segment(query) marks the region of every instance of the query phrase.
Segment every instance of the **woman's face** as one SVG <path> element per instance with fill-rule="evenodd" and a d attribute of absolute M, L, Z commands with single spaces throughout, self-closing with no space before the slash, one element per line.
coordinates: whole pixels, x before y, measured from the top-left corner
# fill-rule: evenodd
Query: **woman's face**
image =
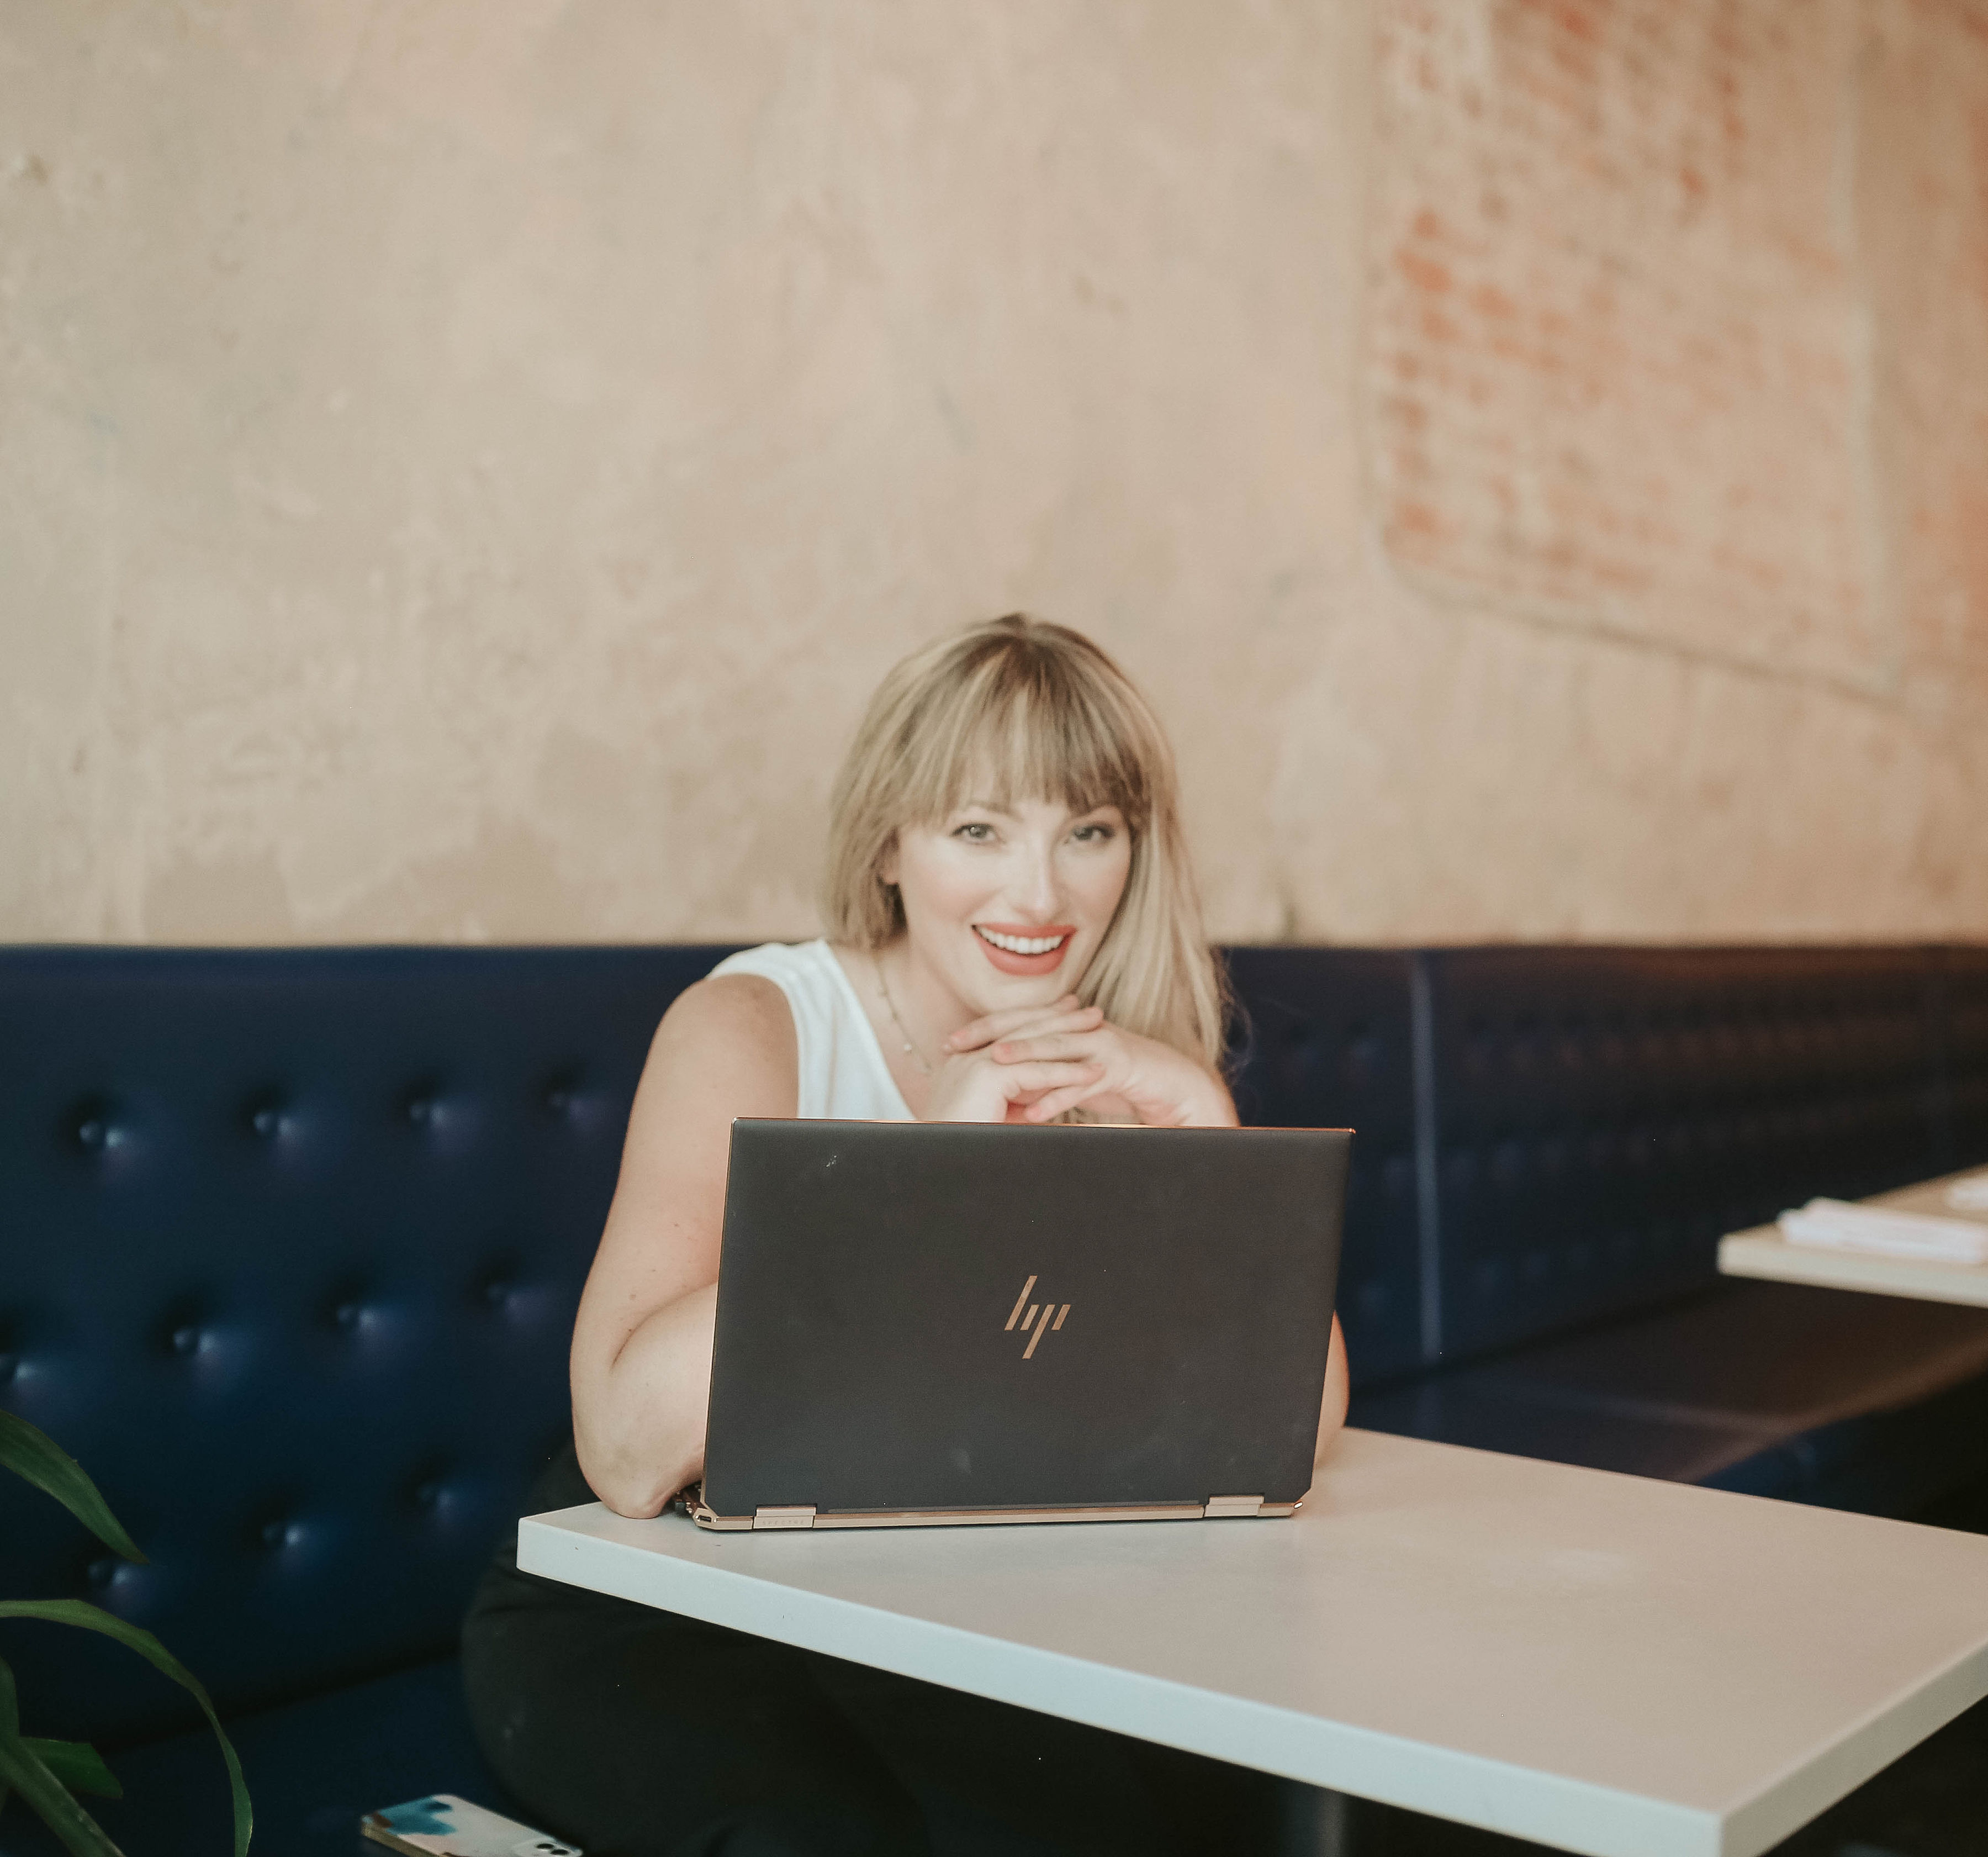
<path fill-rule="evenodd" d="M 965 803 L 936 826 L 901 830 L 882 874 L 899 888 L 913 961 L 951 991 L 971 1015 L 1050 1003 L 1076 987 L 1111 926 L 1129 874 L 1131 847 L 1126 820 L 1114 805 L 1075 813 L 1060 802 L 1016 800 L 1006 809 L 979 801 Z"/>

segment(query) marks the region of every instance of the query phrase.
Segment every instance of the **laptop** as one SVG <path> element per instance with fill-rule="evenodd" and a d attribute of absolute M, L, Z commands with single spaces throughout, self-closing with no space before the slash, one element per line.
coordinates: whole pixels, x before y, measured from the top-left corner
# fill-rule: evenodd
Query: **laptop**
<path fill-rule="evenodd" d="M 734 1530 L 1289 1516 L 1310 1486 L 1329 1339 L 1351 1135 L 1345 1130 L 1138 1128 L 741 1119 L 732 1123 L 703 1483 L 681 1504 L 704 1528 Z"/>

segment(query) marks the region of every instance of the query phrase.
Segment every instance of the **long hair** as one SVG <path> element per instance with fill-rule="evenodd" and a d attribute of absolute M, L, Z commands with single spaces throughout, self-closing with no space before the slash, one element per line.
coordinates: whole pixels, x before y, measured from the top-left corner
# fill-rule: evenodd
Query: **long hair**
<path fill-rule="evenodd" d="M 1165 1042 L 1214 1071 L 1221 1069 L 1227 994 L 1223 975 L 1206 939 L 1181 826 L 1173 755 L 1156 717 L 1127 677 L 1103 651 L 1072 629 L 1016 614 L 972 626 L 917 650 L 890 671 L 871 702 L 834 786 L 823 912 L 831 939 L 872 952 L 891 942 L 905 926 L 900 895 L 881 871 L 901 827 L 936 824 L 971 795 L 1004 807 L 1028 798 L 1058 801 L 1079 813 L 1113 803 L 1126 817 L 1132 842 L 1127 885 L 1108 931 L 1076 990 L 1124 1029 Z"/>

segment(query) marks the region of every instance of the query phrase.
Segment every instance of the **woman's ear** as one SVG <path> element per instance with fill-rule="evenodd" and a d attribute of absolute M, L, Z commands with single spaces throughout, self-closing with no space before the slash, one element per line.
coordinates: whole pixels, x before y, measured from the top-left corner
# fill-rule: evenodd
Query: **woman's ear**
<path fill-rule="evenodd" d="M 884 885 L 895 888 L 899 882 L 899 851 L 898 836 L 894 833 L 879 857 L 876 867 L 877 877 Z"/>

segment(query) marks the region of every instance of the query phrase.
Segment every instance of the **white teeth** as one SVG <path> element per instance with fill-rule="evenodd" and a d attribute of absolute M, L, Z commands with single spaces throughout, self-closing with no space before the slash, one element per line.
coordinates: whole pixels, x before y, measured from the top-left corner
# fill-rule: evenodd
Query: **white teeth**
<path fill-rule="evenodd" d="M 1063 935 L 1041 937 L 1022 937 L 1000 933 L 986 928 L 977 928 L 976 932 L 992 945 L 1005 951 L 1023 956 L 1033 956 L 1046 953 L 1060 946 L 1067 936 Z"/>

